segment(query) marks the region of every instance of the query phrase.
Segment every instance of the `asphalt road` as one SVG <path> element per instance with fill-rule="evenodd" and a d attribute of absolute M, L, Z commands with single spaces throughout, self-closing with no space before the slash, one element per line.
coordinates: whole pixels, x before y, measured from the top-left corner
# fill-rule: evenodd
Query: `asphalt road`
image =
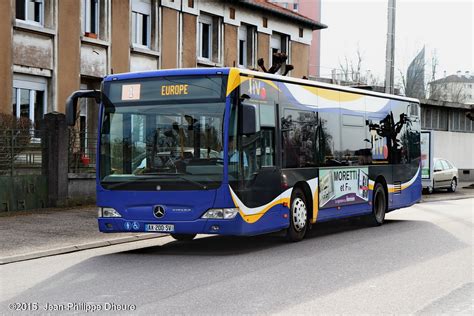
<path fill-rule="evenodd" d="M 421 204 L 388 214 L 386 225 L 369 229 L 360 223 L 345 221 L 318 224 L 308 238 L 298 243 L 287 243 L 278 236 L 264 236 L 247 238 L 225 237 L 205 237 L 189 242 L 177 243 L 168 237 L 50 257 L 0 266 L 0 314 L 20 314 L 8 309 L 15 303 L 39 304 L 22 307 L 43 309 L 49 302 L 50 307 L 66 308 L 68 303 L 76 303 L 75 313 L 84 314 L 86 308 L 109 308 L 123 303 L 134 314 L 265 314 L 269 313 L 292 314 L 352 314 L 413 313 L 428 314 L 439 313 L 472 315 L 474 311 L 473 252 L 473 228 L 474 198 Z"/>

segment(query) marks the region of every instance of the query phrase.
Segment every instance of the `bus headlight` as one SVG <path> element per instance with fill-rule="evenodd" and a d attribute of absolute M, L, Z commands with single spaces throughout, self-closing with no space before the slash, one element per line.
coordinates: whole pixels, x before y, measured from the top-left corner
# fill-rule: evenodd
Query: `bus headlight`
<path fill-rule="evenodd" d="M 118 213 L 115 209 L 107 207 L 99 207 L 98 210 L 98 216 L 101 217 L 109 218 L 114 217 L 122 217 L 120 213 Z"/>
<path fill-rule="evenodd" d="M 238 213 L 239 209 L 237 208 L 225 208 L 221 209 L 209 209 L 202 217 L 202 218 L 207 219 L 231 219 L 235 218 Z"/>

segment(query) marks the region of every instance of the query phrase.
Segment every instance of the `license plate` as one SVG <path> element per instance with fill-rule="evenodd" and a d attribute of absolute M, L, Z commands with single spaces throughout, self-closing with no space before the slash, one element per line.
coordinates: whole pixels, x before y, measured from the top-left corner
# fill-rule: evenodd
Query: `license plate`
<path fill-rule="evenodd" d="M 174 232 L 174 225 L 170 224 L 147 224 L 146 227 L 146 231 L 161 232 Z"/>

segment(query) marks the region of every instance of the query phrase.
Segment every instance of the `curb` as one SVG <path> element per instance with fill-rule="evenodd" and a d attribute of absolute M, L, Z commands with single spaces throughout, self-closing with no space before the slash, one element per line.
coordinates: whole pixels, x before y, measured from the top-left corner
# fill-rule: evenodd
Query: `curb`
<path fill-rule="evenodd" d="M 469 195 L 458 196 L 448 197 L 450 198 L 442 197 L 425 198 L 422 198 L 420 202 L 421 203 L 439 202 L 442 201 L 458 200 L 474 198 L 474 193 L 473 195 L 469 194 Z"/>
<path fill-rule="evenodd" d="M 115 245 L 150 239 L 160 238 L 168 236 L 167 234 L 162 234 L 158 235 L 140 234 L 142 235 L 137 235 L 117 238 L 103 241 L 82 244 L 71 246 L 64 247 L 48 250 L 19 255 L 12 256 L 0 258 L 0 265 L 2 265 L 24 261 L 46 257 L 69 253 L 81 251 L 90 249 L 99 248 Z"/>

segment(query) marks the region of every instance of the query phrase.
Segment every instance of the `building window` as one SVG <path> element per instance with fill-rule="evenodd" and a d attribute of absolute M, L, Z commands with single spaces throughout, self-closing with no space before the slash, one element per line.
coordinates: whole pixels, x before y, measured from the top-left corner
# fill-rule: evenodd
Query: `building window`
<path fill-rule="evenodd" d="M 13 84 L 12 113 L 18 118 L 25 118 L 30 120 L 34 125 L 34 129 L 39 129 L 40 121 L 45 113 L 47 108 L 46 103 L 46 83 L 34 82 L 19 80 L 14 80 Z"/>
<path fill-rule="evenodd" d="M 188 0 L 188 7 L 190 8 L 194 8 L 194 0 Z"/>
<path fill-rule="evenodd" d="M 293 10 L 297 12 L 299 8 L 299 5 L 296 1 L 293 5 Z"/>
<path fill-rule="evenodd" d="M 151 46 L 151 0 L 133 0 L 132 5 L 132 17 L 131 21 L 132 25 L 132 44 L 136 45 L 150 48 Z"/>
<path fill-rule="evenodd" d="M 200 47 L 200 52 L 199 56 L 203 58 L 210 59 L 211 59 L 212 41 L 212 18 L 204 17 L 206 16 L 201 16 L 200 19 L 199 25 L 199 29 L 200 37 L 199 35 Z"/>
<path fill-rule="evenodd" d="M 30 23 L 36 24 L 43 25 L 44 13 L 44 0 L 16 0 L 16 19 L 23 20 Z"/>
<path fill-rule="evenodd" d="M 247 30 L 244 28 L 239 30 L 239 66 L 246 67 L 247 63 Z"/>
<path fill-rule="evenodd" d="M 272 62 L 273 65 L 273 54 L 279 52 L 288 54 L 289 48 L 289 36 L 283 34 L 277 33 L 273 33 L 271 37 L 271 57 L 270 59 Z M 290 62 L 288 58 L 287 63 Z"/>
<path fill-rule="evenodd" d="M 256 27 L 246 24 L 242 24 L 239 28 L 239 40 L 238 45 L 239 51 L 239 67 L 253 68 L 256 62 L 255 59 L 256 54 L 255 50 L 256 46 Z"/>
<path fill-rule="evenodd" d="M 425 106 L 421 108 L 421 128 L 424 129 L 442 130 L 447 131 L 448 129 L 448 111 L 445 109 L 433 107 L 427 107 Z"/>
<path fill-rule="evenodd" d="M 200 15 L 199 20 L 199 30 L 198 28 L 199 35 L 198 56 L 203 59 L 217 63 L 220 62 L 221 48 L 221 20 L 219 17 L 215 17 L 207 15 Z"/>
<path fill-rule="evenodd" d="M 459 110 L 451 110 L 450 113 L 450 131 L 463 132 L 473 132 L 474 130 L 473 129 L 474 125 L 472 121 L 467 117 L 466 112 Z"/>
<path fill-rule="evenodd" d="M 99 14 L 100 16 L 99 8 L 100 8 L 99 4 L 99 0 L 82 0 L 82 10 L 83 14 L 82 19 L 83 33 L 87 36 L 91 37 L 96 38 L 99 33 Z"/>

